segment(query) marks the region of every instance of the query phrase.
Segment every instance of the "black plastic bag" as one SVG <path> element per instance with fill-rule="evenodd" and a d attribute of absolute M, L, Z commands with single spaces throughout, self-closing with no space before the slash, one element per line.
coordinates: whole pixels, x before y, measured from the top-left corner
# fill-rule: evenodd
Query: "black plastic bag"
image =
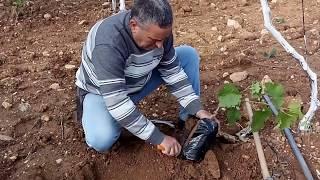
<path fill-rule="evenodd" d="M 208 119 L 203 119 L 199 120 L 198 124 L 191 138 L 187 141 L 182 150 L 182 154 L 181 155 L 183 159 L 199 162 L 204 159 L 204 157 L 210 146 L 214 144 L 218 130 L 218 123 L 212 120 Z"/>

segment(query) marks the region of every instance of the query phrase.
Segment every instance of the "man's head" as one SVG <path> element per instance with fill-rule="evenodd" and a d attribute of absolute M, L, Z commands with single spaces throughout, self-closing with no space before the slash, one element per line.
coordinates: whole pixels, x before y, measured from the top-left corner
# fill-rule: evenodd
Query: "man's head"
<path fill-rule="evenodd" d="M 167 0 L 134 0 L 134 4 L 131 11 L 131 18 L 129 24 L 135 41 L 138 46 L 143 49 L 150 50 L 156 48 L 162 48 L 164 41 L 167 37 L 171 35 L 172 31 L 173 16 L 171 6 Z"/>

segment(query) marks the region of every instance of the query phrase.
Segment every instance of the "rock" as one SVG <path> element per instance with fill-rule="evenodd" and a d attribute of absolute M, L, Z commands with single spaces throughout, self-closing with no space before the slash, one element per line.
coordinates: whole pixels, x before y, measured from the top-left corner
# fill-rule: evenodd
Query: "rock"
<path fill-rule="evenodd" d="M 229 72 L 224 72 L 222 76 L 224 78 L 228 76 L 229 76 Z"/>
<path fill-rule="evenodd" d="M 5 5 L 2 3 L 0 3 L 0 7 L 3 7 Z"/>
<path fill-rule="evenodd" d="M 318 24 L 319 20 L 316 20 L 314 21 L 313 22 L 314 25 Z"/>
<path fill-rule="evenodd" d="M 230 19 L 228 19 L 227 22 L 227 27 L 234 28 L 234 29 L 238 29 L 242 28 L 238 21 Z"/>
<path fill-rule="evenodd" d="M 103 9 L 104 8 L 108 8 L 110 6 L 110 2 L 106 2 L 102 4 Z"/>
<path fill-rule="evenodd" d="M 67 64 L 65 66 L 66 69 L 75 69 L 77 67 L 75 65 Z"/>
<path fill-rule="evenodd" d="M 241 0 L 240 2 L 242 6 L 248 6 L 249 4 L 247 0 Z"/>
<path fill-rule="evenodd" d="M 260 33 L 262 36 L 265 35 L 269 34 L 269 31 L 266 29 L 262 29 Z"/>
<path fill-rule="evenodd" d="M 250 40 L 248 41 L 254 40 L 258 38 L 256 34 L 251 32 L 245 31 L 244 31 L 239 34 L 239 38 L 245 40 Z"/>
<path fill-rule="evenodd" d="M 9 136 L 3 135 L 0 134 L 0 140 L 5 141 L 10 141 L 15 140 L 13 138 Z"/>
<path fill-rule="evenodd" d="M 224 40 L 223 37 L 224 36 L 219 35 L 217 39 L 218 41 L 222 42 Z"/>
<path fill-rule="evenodd" d="M 208 165 L 204 166 L 205 168 L 206 166 L 206 169 L 210 172 L 211 176 L 210 178 L 215 179 L 219 179 L 221 176 L 220 168 L 218 162 L 218 161 L 215 154 L 212 150 L 209 150 L 206 154 L 205 156 L 204 163 Z"/>
<path fill-rule="evenodd" d="M 59 164 L 63 161 L 60 157 L 60 159 L 58 159 L 57 158 L 56 163 Z"/>
<path fill-rule="evenodd" d="M 53 83 L 52 86 L 51 84 L 49 88 L 52 89 L 56 90 L 60 88 L 60 85 L 57 83 Z"/>
<path fill-rule="evenodd" d="M 51 14 L 47 13 L 46 14 L 45 13 L 43 17 L 47 20 L 50 20 L 52 18 Z"/>
<path fill-rule="evenodd" d="M 12 104 L 8 103 L 10 102 L 4 101 L 2 104 L 2 106 L 6 109 L 8 109 L 12 107 Z"/>
<path fill-rule="evenodd" d="M 184 13 L 185 12 L 192 12 L 192 8 L 190 6 L 186 6 L 186 5 L 182 7 Z"/>
<path fill-rule="evenodd" d="M 271 3 L 275 4 L 276 2 L 277 4 L 277 0 L 272 0 Z"/>
<path fill-rule="evenodd" d="M 229 84 L 231 82 L 228 81 L 224 81 L 224 84 Z"/>
<path fill-rule="evenodd" d="M 31 108 L 31 105 L 29 103 L 25 103 L 23 102 L 19 104 L 18 108 L 21 112 L 25 112 L 26 111 L 30 108 Z"/>
<path fill-rule="evenodd" d="M 15 155 L 10 157 L 9 158 L 9 159 L 15 161 L 17 158 L 17 156 Z"/>
<path fill-rule="evenodd" d="M 77 24 L 82 25 L 88 25 L 90 23 L 88 21 L 84 20 L 81 21 Z"/>
<path fill-rule="evenodd" d="M 44 51 L 43 53 L 42 51 L 42 55 L 45 57 L 49 57 L 50 55 L 48 51 Z"/>
<path fill-rule="evenodd" d="M 231 78 L 232 82 L 239 82 L 247 78 L 248 74 L 248 73 L 247 71 L 241 71 L 243 72 L 238 72 L 232 73 L 230 76 L 230 80 Z"/>
<path fill-rule="evenodd" d="M 246 155 L 245 155 L 240 156 L 244 159 L 248 160 L 249 158 L 250 160 L 250 156 Z"/>
<path fill-rule="evenodd" d="M 60 56 L 63 56 L 64 52 L 63 54 L 63 51 L 61 51 L 57 54 Z"/>
<path fill-rule="evenodd" d="M 45 114 L 41 116 L 41 120 L 48 122 L 50 119 L 51 118 L 47 115 Z"/>
<path fill-rule="evenodd" d="M 221 53 L 222 52 L 225 52 L 227 49 L 227 47 L 224 47 L 220 48 Z"/>
<path fill-rule="evenodd" d="M 218 31 L 218 28 L 214 26 L 214 27 L 211 28 L 212 31 Z"/>

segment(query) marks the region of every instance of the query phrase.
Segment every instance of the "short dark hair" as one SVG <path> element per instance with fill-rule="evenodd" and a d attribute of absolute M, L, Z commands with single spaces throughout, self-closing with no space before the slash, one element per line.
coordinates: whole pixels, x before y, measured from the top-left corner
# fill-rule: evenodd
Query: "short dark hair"
<path fill-rule="evenodd" d="M 151 24 L 155 24 L 159 26 L 161 28 L 165 28 L 173 25 L 173 15 L 171 7 L 168 1 L 166 0 L 134 0 L 134 2 L 133 6 L 131 10 L 131 18 L 135 18 L 137 21 L 143 25 Z"/>

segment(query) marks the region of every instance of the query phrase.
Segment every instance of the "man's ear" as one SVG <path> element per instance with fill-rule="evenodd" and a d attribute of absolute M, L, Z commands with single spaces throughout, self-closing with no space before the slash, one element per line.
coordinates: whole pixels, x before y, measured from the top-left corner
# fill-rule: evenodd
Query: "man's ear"
<path fill-rule="evenodd" d="M 132 18 L 129 22 L 129 26 L 130 26 L 132 33 L 136 33 L 138 28 L 138 24 L 136 20 Z"/>

